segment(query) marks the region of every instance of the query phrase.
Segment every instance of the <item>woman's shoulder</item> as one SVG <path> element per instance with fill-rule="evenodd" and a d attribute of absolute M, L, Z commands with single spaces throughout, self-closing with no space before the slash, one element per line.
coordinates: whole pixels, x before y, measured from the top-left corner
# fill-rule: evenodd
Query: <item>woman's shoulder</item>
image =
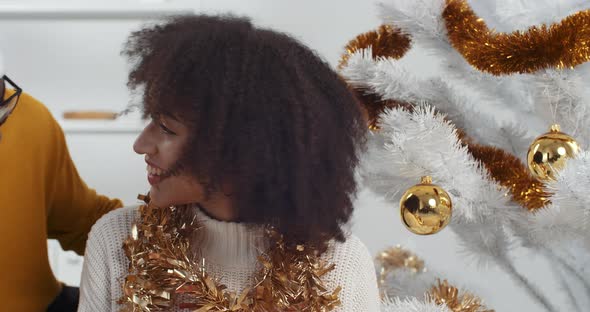
<path fill-rule="evenodd" d="M 351 234 L 347 236 L 345 241 L 341 242 L 337 241 L 331 241 L 328 249 L 321 258 L 329 264 L 334 264 L 334 268 L 324 277 L 329 289 L 334 289 L 341 286 L 340 298 L 342 303 L 342 307 L 336 311 L 379 311 L 379 306 L 380 300 L 377 286 L 376 273 L 373 258 L 368 249 L 360 239 L 356 236 Z"/>
<path fill-rule="evenodd" d="M 122 296 L 121 280 L 126 274 L 128 266 L 128 260 L 122 247 L 125 240 L 131 233 L 131 229 L 139 214 L 138 206 L 130 206 L 113 210 L 106 214 L 95 223 L 90 233 L 86 246 L 84 265 L 81 279 L 79 311 L 118 311 L 117 299 Z"/>
<path fill-rule="evenodd" d="M 109 212 L 103 216 L 97 221 L 93 227 L 93 229 L 108 229 L 120 227 L 125 226 L 131 226 L 135 222 L 137 217 L 139 213 L 139 205 L 134 205 L 132 206 L 126 206 L 121 208 L 115 209 Z"/>
<path fill-rule="evenodd" d="M 354 272 L 359 273 L 359 270 L 364 270 L 374 275 L 374 267 L 373 258 L 364 243 L 356 236 L 350 233 L 343 242 L 333 240 L 331 241 L 327 250 L 322 256 L 322 260 L 335 264 L 335 270 L 344 275 L 354 275 Z"/>
<path fill-rule="evenodd" d="M 346 236 L 345 241 L 340 241 L 332 240 L 326 253 L 335 257 L 345 256 L 345 260 L 353 261 L 356 260 L 361 260 L 372 259 L 368 249 L 365 245 L 355 234 L 350 234 Z"/>
<path fill-rule="evenodd" d="M 139 214 L 139 205 L 128 206 L 113 210 L 101 217 L 93 226 L 89 235 L 89 243 L 109 244 L 109 242 L 119 242 L 125 240 L 130 235 L 132 226 Z M 120 244 L 115 244 L 117 248 L 121 248 Z"/>

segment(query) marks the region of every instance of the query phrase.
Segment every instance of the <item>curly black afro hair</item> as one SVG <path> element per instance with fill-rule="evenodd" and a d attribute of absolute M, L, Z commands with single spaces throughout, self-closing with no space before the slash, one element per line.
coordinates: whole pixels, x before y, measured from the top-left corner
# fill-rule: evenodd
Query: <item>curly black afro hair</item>
<path fill-rule="evenodd" d="M 291 243 L 324 243 L 333 238 L 344 240 L 343 225 L 349 221 L 353 211 L 353 202 L 356 191 L 355 170 L 358 163 L 358 154 L 364 144 L 367 129 L 360 106 L 343 80 L 310 49 L 286 34 L 256 27 L 247 19 L 230 16 L 213 16 L 200 15 L 176 17 L 163 24 L 150 26 L 131 35 L 123 52 L 133 65 L 128 84 L 132 91 L 141 92 L 144 115 L 148 116 L 169 115 L 188 124 L 192 133 L 181 160 L 182 168 L 201 180 L 212 191 L 229 182 L 232 186 L 232 195 L 240 222 L 274 225 Z"/>

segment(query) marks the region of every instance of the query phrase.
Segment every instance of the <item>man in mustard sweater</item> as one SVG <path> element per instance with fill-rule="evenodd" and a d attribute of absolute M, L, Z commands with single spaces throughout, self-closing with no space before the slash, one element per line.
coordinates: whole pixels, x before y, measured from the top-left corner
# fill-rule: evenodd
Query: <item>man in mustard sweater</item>
<path fill-rule="evenodd" d="M 103 214 L 123 205 L 118 201 L 99 195 L 82 181 L 70 157 L 62 130 L 46 108 L 37 100 L 20 90 L 3 72 L 0 63 L 0 95 L 3 95 L 0 107 L 0 311 L 36 312 L 47 311 L 75 311 L 77 303 L 77 289 L 61 285 L 53 275 L 48 260 L 47 239 L 57 239 L 64 250 L 72 250 L 83 255 L 88 233 L 93 225 Z"/>

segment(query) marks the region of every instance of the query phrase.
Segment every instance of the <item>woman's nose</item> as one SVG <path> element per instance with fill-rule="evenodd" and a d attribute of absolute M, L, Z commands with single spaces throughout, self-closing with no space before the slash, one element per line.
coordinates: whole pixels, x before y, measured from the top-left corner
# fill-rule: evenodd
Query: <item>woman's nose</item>
<path fill-rule="evenodd" d="M 144 154 L 151 155 L 155 154 L 156 150 L 156 144 L 154 144 L 150 130 L 153 126 L 152 121 L 144 129 L 137 138 L 134 143 L 133 146 L 134 151 L 138 154 Z"/>

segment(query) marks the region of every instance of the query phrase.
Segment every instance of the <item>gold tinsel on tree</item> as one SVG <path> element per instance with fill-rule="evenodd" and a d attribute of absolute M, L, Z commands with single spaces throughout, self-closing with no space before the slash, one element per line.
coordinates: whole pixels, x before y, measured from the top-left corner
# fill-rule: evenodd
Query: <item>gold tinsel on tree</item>
<path fill-rule="evenodd" d="M 414 273 L 420 273 L 425 271 L 424 261 L 412 252 L 399 246 L 388 248 L 380 252 L 375 258 L 377 269 L 379 273 L 379 277 L 378 281 L 380 288 L 383 289 L 386 278 L 393 272 L 399 269 L 406 269 Z"/>
<path fill-rule="evenodd" d="M 392 100 L 382 100 L 378 95 L 367 90 L 363 88 L 356 88 L 352 90 L 360 102 L 365 114 L 366 114 L 369 129 L 374 130 L 378 130 L 379 128 L 380 117 L 386 109 L 391 109 L 401 107 L 405 109 L 409 110 L 413 109 L 413 105 L 409 103 Z"/>
<path fill-rule="evenodd" d="M 547 205 L 549 201 L 551 194 L 546 191 L 544 184 L 533 177 L 530 173 L 526 166 L 520 159 L 509 153 L 496 147 L 477 144 L 468 144 L 467 146 L 469 151 L 473 157 L 481 162 L 496 182 L 509 189 L 511 198 L 530 211 L 534 211 Z"/>
<path fill-rule="evenodd" d="M 433 301 L 440 305 L 443 304 L 447 306 L 452 312 L 494 312 L 494 310 L 489 310 L 484 306 L 479 298 L 468 292 L 461 293 L 457 288 L 451 285 L 445 280 L 442 282 L 439 280 L 436 285 L 432 287 L 428 294 Z"/>
<path fill-rule="evenodd" d="M 571 68 L 590 60 L 590 10 L 581 11 L 569 16 L 558 23 L 550 25 L 532 26 L 526 32 L 517 31 L 510 33 L 497 33 L 487 27 L 484 20 L 476 15 L 465 0 L 447 0 L 447 5 L 443 13 L 449 39 L 454 48 L 473 66 L 479 70 L 498 75 L 517 73 L 532 73 L 544 68 Z"/>
<path fill-rule="evenodd" d="M 350 55 L 359 50 L 371 47 L 373 58 L 381 57 L 385 57 L 397 59 L 402 57 L 409 50 L 411 43 L 410 37 L 404 34 L 399 30 L 387 25 L 382 25 L 376 30 L 367 32 L 359 35 L 348 43 L 345 48 L 346 52 L 342 55 L 339 66 L 341 68 L 346 65 Z"/>

